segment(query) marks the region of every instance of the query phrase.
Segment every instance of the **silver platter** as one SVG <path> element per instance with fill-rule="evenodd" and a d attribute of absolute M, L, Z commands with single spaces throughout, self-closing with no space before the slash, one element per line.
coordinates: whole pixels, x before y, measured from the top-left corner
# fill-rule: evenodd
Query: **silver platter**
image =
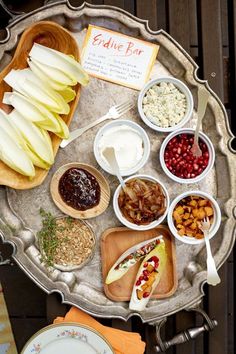
<path fill-rule="evenodd" d="M 160 50 L 151 77 L 160 77 L 164 75 L 174 76 L 184 81 L 192 91 L 196 108 L 198 87 L 203 85 L 209 90 L 211 95 L 203 125 L 203 130 L 213 142 L 216 152 L 216 163 L 211 175 L 197 185 L 181 185 L 173 182 L 165 176 L 160 166 L 158 152 L 165 135 L 156 133 L 143 124 L 135 108 L 122 118 L 132 119 L 145 128 L 151 141 L 151 156 L 149 162 L 140 172 L 150 174 L 159 178 L 166 186 L 172 199 L 184 191 L 192 189 L 200 189 L 212 194 L 220 204 L 222 215 L 222 223 L 219 231 L 211 242 L 215 260 L 218 268 L 225 262 L 231 251 L 235 241 L 236 197 L 236 181 L 235 152 L 229 147 L 233 137 L 230 131 L 226 112 L 222 103 L 206 82 L 198 79 L 197 74 L 198 67 L 192 59 L 174 39 L 162 30 L 154 32 L 149 29 L 147 21 L 141 20 L 120 9 L 109 6 L 97 6 L 84 3 L 81 7 L 74 8 L 66 1 L 56 1 L 30 13 L 15 18 L 7 28 L 6 38 L 0 42 L 0 70 L 11 60 L 21 34 L 29 25 L 41 20 L 55 21 L 71 31 L 81 47 L 88 23 L 101 26 L 152 42 L 160 45 Z M 115 317 L 125 320 L 135 314 L 129 310 L 127 302 L 112 302 L 104 296 L 101 274 L 100 248 L 98 248 L 92 261 L 82 269 L 72 272 L 63 272 L 56 270 L 49 272 L 41 264 L 35 234 L 40 228 L 39 208 L 42 207 L 56 215 L 60 214 L 50 198 L 49 186 L 52 175 L 63 164 L 75 161 L 87 163 L 97 166 L 93 153 L 93 140 L 99 127 L 95 127 L 57 154 L 56 161 L 42 185 L 30 190 L 15 190 L 0 186 L 0 233 L 4 241 L 14 245 L 14 259 L 33 281 L 48 293 L 57 292 L 61 294 L 63 302 L 72 304 L 95 316 L 108 318 Z M 138 314 L 143 322 L 158 323 L 166 317 L 183 309 L 194 307 L 204 295 L 203 286 L 206 279 L 206 252 L 204 246 L 193 246 L 176 242 L 179 288 L 171 298 L 151 301 L 145 311 Z M 93 78 L 88 87 L 82 89 L 80 101 L 70 129 L 84 125 L 104 114 L 110 106 L 127 98 L 135 102 L 139 92 Z M 106 228 L 119 226 L 111 204 L 105 213 L 95 219 L 91 219 L 90 223 L 98 239 Z M 117 185 L 117 179 L 101 171 L 109 181 L 113 193 Z M 188 126 L 195 127 L 196 113 Z"/>

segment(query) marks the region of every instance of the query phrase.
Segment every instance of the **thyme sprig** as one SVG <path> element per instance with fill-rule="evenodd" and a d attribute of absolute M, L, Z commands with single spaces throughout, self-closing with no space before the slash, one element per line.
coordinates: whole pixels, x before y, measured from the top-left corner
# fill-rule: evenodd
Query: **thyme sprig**
<path fill-rule="evenodd" d="M 66 217 L 67 226 L 65 227 L 57 225 L 56 219 L 50 212 L 46 212 L 44 209 L 40 208 L 40 214 L 42 218 L 42 228 L 37 234 L 38 241 L 41 254 L 41 258 L 42 262 L 49 266 L 53 266 L 55 253 L 57 249 L 60 245 L 62 241 L 57 237 L 57 232 L 62 232 L 72 227 L 73 219 L 70 217 Z"/>

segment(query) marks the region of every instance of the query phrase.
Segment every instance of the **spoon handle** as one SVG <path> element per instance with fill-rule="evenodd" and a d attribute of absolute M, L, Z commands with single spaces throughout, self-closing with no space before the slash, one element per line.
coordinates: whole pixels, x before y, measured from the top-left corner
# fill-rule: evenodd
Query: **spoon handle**
<path fill-rule="evenodd" d="M 212 255 L 209 238 L 208 232 L 206 231 L 204 231 L 204 236 L 206 245 L 207 253 L 207 283 L 214 286 L 218 284 L 221 280 L 218 274 L 213 256 Z"/>
<path fill-rule="evenodd" d="M 112 169 L 114 173 L 117 177 L 122 187 L 125 188 L 125 184 L 123 179 L 120 173 L 119 167 L 117 161 L 115 154 L 115 151 L 113 147 L 106 147 L 102 152 L 103 156 L 105 157 Z"/>
<path fill-rule="evenodd" d="M 198 90 L 198 102 L 197 117 L 198 115 L 197 121 L 197 125 L 195 131 L 194 137 L 194 141 L 198 142 L 198 139 L 201 122 L 205 114 L 207 103 L 210 95 L 208 91 L 204 87 L 200 86 Z"/>

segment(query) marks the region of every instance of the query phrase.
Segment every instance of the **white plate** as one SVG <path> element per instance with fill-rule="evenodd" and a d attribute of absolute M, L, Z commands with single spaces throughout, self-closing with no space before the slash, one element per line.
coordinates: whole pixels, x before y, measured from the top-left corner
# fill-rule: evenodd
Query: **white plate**
<path fill-rule="evenodd" d="M 112 348 L 103 336 L 93 329 L 87 326 L 71 323 L 64 323 L 62 324 L 57 324 L 48 326 L 44 328 L 38 332 L 27 342 L 22 351 L 21 354 L 63 354 L 67 353 L 72 354 L 114 354 Z"/>

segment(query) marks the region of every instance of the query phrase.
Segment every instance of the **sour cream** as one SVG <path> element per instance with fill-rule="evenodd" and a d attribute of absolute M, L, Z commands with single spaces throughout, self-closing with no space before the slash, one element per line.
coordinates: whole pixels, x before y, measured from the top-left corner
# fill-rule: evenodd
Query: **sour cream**
<path fill-rule="evenodd" d="M 143 156 L 144 151 L 143 146 L 143 140 L 140 134 L 136 130 L 132 128 L 127 125 L 122 125 L 118 126 L 115 126 L 105 131 L 100 140 L 98 144 L 99 153 L 104 162 L 108 165 L 107 161 L 102 152 L 108 147 L 113 147 L 115 151 L 116 158 L 120 169 L 122 171 L 130 169 L 134 167 L 139 163 Z"/>

